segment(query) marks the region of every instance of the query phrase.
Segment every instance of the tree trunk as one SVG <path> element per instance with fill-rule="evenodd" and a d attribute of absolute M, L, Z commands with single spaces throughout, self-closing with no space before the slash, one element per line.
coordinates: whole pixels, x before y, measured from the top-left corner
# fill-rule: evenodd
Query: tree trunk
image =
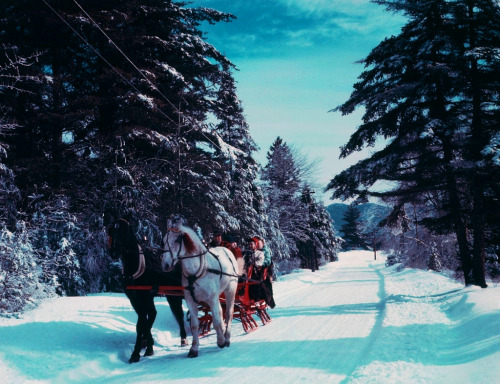
<path fill-rule="evenodd" d="M 462 217 L 462 213 L 461 204 L 457 189 L 456 180 L 454 176 L 451 172 L 447 177 L 448 190 L 450 197 L 451 213 L 453 220 L 454 228 L 459 248 L 459 256 L 464 276 L 465 285 L 469 285 L 473 283 L 473 280 L 471 275 L 472 269 L 469 244 L 467 238 L 467 228 Z"/>
<path fill-rule="evenodd" d="M 470 249 L 467 237 L 467 227 L 463 215 L 462 203 L 459 195 L 457 181 L 453 170 L 450 166 L 446 175 L 447 191 L 449 195 L 450 205 L 450 213 L 452 218 L 454 229 L 457 239 L 459 250 L 459 257 L 464 275 L 464 282 L 466 286 L 473 283 L 473 279 L 471 275 L 472 271 Z M 450 164 L 452 159 L 451 145 L 445 135 L 442 140 L 443 142 L 443 146 L 444 160 L 445 164 Z"/>
<path fill-rule="evenodd" d="M 446 187 L 449 198 L 450 208 L 449 208 L 459 248 L 459 257 L 464 275 L 464 281 L 466 286 L 473 283 L 470 249 L 467 237 L 467 228 L 464 216 L 464 211 L 462 201 L 460 196 L 458 183 L 453 165 L 454 156 L 452 148 L 452 144 L 447 132 L 441 132 L 439 135 L 443 148 L 443 160 L 444 164 L 447 168 L 446 173 Z M 436 84 L 437 95 L 436 100 L 436 117 L 443 121 L 446 121 L 446 113 L 445 100 L 443 96 L 441 80 L 437 79 Z"/>
<path fill-rule="evenodd" d="M 63 85 L 61 65 L 61 51 L 56 48 L 52 50 L 52 74 L 53 78 L 52 85 L 52 100 L 50 122 L 47 128 L 50 132 L 50 146 L 51 158 L 50 183 L 52 188 L 59 189 L 62 182 L 62 169 L 63 163 L 62 143 L 63 121 L 64 117 L 63 110 Z"/>
<path fill-rule="evenodd" d="M 473 272 L 474 284 L 486 289 L 487 285 L 485 279 L 485 223 L 484 200 L 484 182 L 481 173 L 481 164 L 482 157 L 481 152 L 486 142 L 482 124 L 481 93 L 480 78 L 477 61 L 473 56 L 470 64 L 471 77 L 472 102 L 471 145 L 471 157 L 474 163 L 474 167 L 473 174 L 471 178 L 473 195 L 473 204 L 472 219 L 474 240 L 473 245 Z M 468 8 L 470 25 L 469 23 L 470 48 L 473 49 L 477 47 L 476 38 L 476 30 L 473 24 L 475 19 L 474 10 L 474 5 L 475 1 L 469 1 Z"/>
<path fill-rule="evenodd" d="M 472 218 L 474 235 L 473 252 L 473 264 L 472 262 L 473 272 L 474 284 L 483 288 L 487 287 L 485 276 L 485 229 L 484 216 L 485 218 L 484 209 L 484 196 L 482 183 L 478 182 L 474 185 L 473 191 L 474 199 L 474 205 Z"/>

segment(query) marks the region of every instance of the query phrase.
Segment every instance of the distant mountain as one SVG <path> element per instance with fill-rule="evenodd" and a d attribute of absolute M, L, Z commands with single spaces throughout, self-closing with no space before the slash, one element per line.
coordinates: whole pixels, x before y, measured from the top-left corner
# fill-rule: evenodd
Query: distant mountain
<path fill-rule="evenodd" d="M 356 207 L 360 210 L 360 222 L 369 222 L 376 221 L 377 223 L 383 219 L 389 213 L 390 209 L 389 207 L 380 204 L 370 203 L 365 203 L 367 204 L 362 204 Z M 347 209 L 348 204 L 339 203 L 335 203 L 326 207 L 326 209 L 329 213 L 333 221 L 333 223 L 336 233 L 340 236 L 342 236 L 341 228 L 344 223 L 343 216 Z"/>

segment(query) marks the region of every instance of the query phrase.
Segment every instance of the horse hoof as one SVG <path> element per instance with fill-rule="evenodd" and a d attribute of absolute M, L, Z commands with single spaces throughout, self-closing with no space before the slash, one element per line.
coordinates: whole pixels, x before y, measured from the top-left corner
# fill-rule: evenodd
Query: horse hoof
<path fill-rule="evenodd" d="M 190 350 L 188 354 L 188 358 L 194 358 L 198 357 L 198 351 L 192 351 Z"/>
<path fill-rule="evenodd" d="M 222 344 L 217 343 L 218 347 L 222 349 L 223 348 L 227 346 L 227 344 L 226 343 L 222 343 Z"/>
<path fill-rule="evenodd" d="M 152 345 L 151 347 L 147 347 L 145 353 L 144 352 L 144 357 L 148 356 L 152 356 L 154 355 L 154 351 Z"/>
<path fill-rule="evenodd" d="M 188 344 L 188 342 L 186 338 L 182 338 L 181 341 L 181 346 L 187 346 Z"/>
<path fill-rule="evenodd" d="M 128 362 L 131 364 L 134 363 L 139 362 L 140 358 L 140 354 L 134 354 L 136 353 L 132 354 Z"/>
<path fill-rule="evenodd" d="M 226 341 L 225 346 L 226 347 L 230 347 L 230 341 Z"/>

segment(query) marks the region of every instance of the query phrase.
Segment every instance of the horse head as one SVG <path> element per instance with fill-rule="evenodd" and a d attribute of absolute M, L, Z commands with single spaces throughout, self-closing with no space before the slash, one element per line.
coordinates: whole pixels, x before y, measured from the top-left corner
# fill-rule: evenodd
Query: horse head
<path fill-rule="evenodd" d="M 135 239 L 132 229 L 128 221 L 123 218 L 119 218 L 108 226 L 108 241 L 107 248 L 111 258 L 115 260 L 123 256 L 124 251 L 130 246 L 131 239 Z"/>
<path fill-rule="evenodd" d="M 162 259 L 162 269 L 166 272 L 171 271 L 177 262 L 182 259 L 190 256 L 203 246 L 200 240 L 192 230 L 184 226 L 182 219 L 174 220 L 169 219 L 167 222 L 168 229 L 163 239 L 163 243 L 164 251 Z"/>

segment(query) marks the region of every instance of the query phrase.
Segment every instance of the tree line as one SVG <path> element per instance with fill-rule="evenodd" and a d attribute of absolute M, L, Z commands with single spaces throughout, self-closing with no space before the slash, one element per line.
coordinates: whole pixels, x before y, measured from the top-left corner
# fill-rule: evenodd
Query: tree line
<path fill-rule="evenodd" d="M 111 263 L 105 249 L 107 226 L 117 217 L 126 217 L 133 225 L 144 246 L 159 246 L 169 214 L 182 214 L 191 225 L 197 224 L 207 236 L 216 228 L 243 237 L 257 234 L 265 237 L 272 250 L 277 268 L 283 271 L 300 266 L 316 269 L 321 263 L 335 260 L 338 242 L 324 207 L 312 197 L 314 192 L 301 176 L 296 154 L 279 138 L 269 151 L 267 165 L 262 169 L 252 155 L 257 149 L 245 119 L 233 76 L 234 64 L 207 41 L 200 28 L 202 23 L 230 22 L 235 16 L 209 8 L 191 8 L 185 3 L 166 0 L 120 1 L 5 0 L 0 3 L 0 205 L 0 309 L 14 313 L 42 296 L 51 294 L 76 295 L 119 288 L 120 267 Z M 284 182 L 274 170 L 287 166 L 293 175 L 293 183 Z"/>
<path fill-rule="evenodd" d="M 398 35 L 385 39 L 362 61 L 365 67 L 349 99 L 334 110 L 348 115 L 361 106 L 365 108 L 362 123 L 341 150 L 341 158 L 385 139 L 381 149 L 334 177 L 326 189 L 333 191 L 333 198 L 354 198 L 363 203 L 371 197 L 380 198 L 393 208 L 381 225 L 400 230 L 399 245 L 391 248 L 401 250 L 407 248 L 410 239 L 433 253 L 438 247 L 437 243 L 448 242 L 448 249 L 456 247 L 457 266 L 466 283 L 486 287 L 485 259 L 496 265 L 497 275 L 500 250 L 499 226 L 500 166 L 499 158 L 500 118 L 500 6 L 496 0 L 434 0 L 424 1 L 402 0 L 373 0 L 391 12 L 403 13 L 408 20 Z"/>

